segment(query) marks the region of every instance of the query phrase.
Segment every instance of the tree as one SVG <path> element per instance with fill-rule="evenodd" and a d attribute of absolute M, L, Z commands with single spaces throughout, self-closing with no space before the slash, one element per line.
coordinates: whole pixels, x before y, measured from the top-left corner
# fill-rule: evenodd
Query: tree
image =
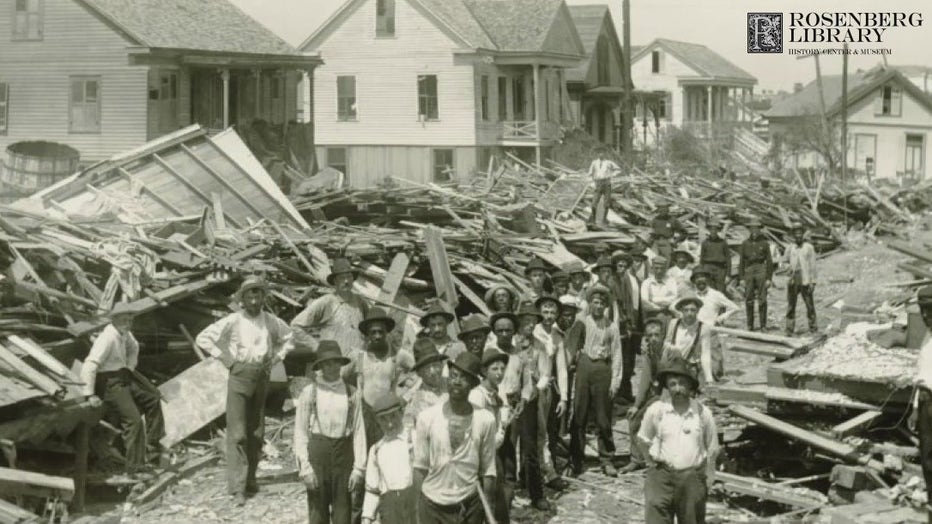
<path fill-rule="evenodd" d="M 812 154 L 827 168 L 830 175 L 835 175 L 842 161 L 842 153 L 840 145 L 840 127 L 837 122 L 830 120 L 824 122 L 818 113 L 810 111 L 781 123 L 779 134 L 783 149 L 779 152 L 782 156 Z"/>

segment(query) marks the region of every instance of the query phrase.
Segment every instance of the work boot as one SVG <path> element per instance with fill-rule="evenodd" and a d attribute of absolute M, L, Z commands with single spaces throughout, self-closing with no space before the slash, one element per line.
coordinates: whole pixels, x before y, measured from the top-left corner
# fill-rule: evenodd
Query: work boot
<path fill-rule="evenodd" d="M 545 512 L 550 511 L 551 507 L 549 503 L 546 499 L 542 498 L 532 502 L 532 506 L 539 511 Z"/>
<path fill-rule="evenodd" d="M 785 332 L 786 336 L 790 337 L 794 336 L 795 332 L 795 320 L 793 319 L 787 318 L 785 322 Z"/>
<path fill-rule="evenodd" d="M 768 324 L 768 319 L 767 314 L 768 306 L 766 302 L 761 302 L 759 305 L 759 313 L 760 321 L 759 319 L 760 328 L 761 332 L 765 332 L 769 329 Z"/>
<path fill-rule="evenodd" d="M 232 502 L 235 507 L 240 507 L 245 506 L 246 502 L 246 498 L 244 492 L 237 492 L 232 495 Z"/>
<path fill-rule="evenodd" d="M 562 491 L 568 488 L 568 484 L 565 480 L 558 476 L 546 483 L 548 487 L 557 491 Z"/>
<path fill-rule="evenodd" d="M 754 331 L 754 317 L 755 319 L 754 310 L 754 303 L 752 302 L 746 303 L 746 313 L 747 321 L 746 319 L 747 327 L 747 331 Z"/>
<path fill-rule="evenodd" d="M 609 463 L 605 463 L 602 467 L 603 474 L 608 477 L 614 478 L 617 477 L 617 471 L 613 464 Z"/>

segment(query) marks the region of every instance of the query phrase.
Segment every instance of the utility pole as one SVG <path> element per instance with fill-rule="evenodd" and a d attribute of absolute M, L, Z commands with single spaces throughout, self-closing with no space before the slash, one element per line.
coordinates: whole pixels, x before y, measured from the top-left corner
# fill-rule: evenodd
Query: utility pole
<path fill-rule="evenodd" d="M 841 112 L 841 168 L 842 190 L 846 191 L 847 175 L 847 123 L 848 109 L 847 105 L 848 99 L 847 88 L 848 78 L 848 45 L 846 42 L 843 47 L 842 101 Z M 848 205 L 845 201 L 844 208 L 845 231 L 847 232 L 848 228 Z"/>
<path fill-rule="evenodd" d="M 631 74 L 630 0 L 622 0 L 623 18 L 623 59 L 624 93 L 620 112 L 622 121 L 621 130 L 621 136 L 623 157 L 627 160 L 631 159 L 633 136 L 633 120 L 634 116 L 633 105 L 633 86 Z"/>

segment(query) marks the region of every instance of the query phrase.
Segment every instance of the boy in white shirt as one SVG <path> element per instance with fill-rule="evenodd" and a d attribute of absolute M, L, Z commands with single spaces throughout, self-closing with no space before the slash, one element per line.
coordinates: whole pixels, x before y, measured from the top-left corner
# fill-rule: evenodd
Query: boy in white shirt
<path fill-rule="evenodd" d="M 401 416 L 402 404 L 400 399 L 392 393 L 379 399 L 372 408 L 383 434 L 383 438 L 370 448 L 367 464 L 365 480 L 365 494 L 362 513 L 362 524 L 370 524 L 376 520 L 377 512 L 379 524 L 405 524 L 412 521 L 417 508 L 417 493 L 413 485 L 412 451 L 409 436 L 404 434 Z"/>

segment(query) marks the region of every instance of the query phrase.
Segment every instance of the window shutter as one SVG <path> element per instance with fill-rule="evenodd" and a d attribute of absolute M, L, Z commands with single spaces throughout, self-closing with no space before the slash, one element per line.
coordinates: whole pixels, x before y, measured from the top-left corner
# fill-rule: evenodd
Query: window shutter
<path fill-rule="evenodd" d="M 891 87 L 891 109 L 890 114 L 896 116 L 900 116 L 902 107 L 902 90 L 897 87 Z"/>
<path fill-rule="evenodd" d="M 883 110 L 883 99 L 884 89 L 882 86 L 878 91 L 874 101 L 874 115 L 881 115 Z"/>

